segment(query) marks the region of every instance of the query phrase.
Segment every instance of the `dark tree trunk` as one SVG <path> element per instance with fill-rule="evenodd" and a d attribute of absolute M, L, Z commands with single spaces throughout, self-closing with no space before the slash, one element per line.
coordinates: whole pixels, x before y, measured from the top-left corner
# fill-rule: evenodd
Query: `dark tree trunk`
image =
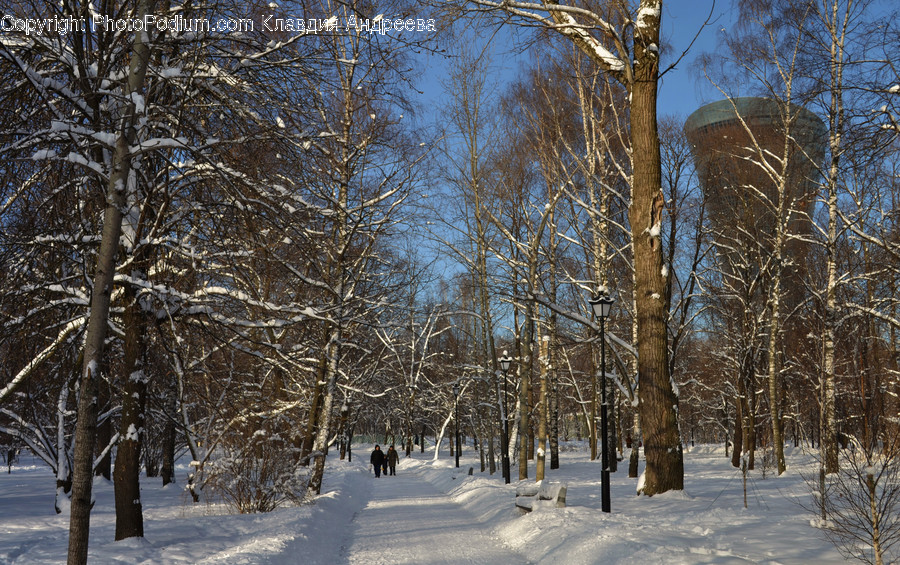
<path fill-rule="evenodd" d="M 175 482 L 175 452 L 177 436 L 177 429 L 176 425 L 177 415 L 177 387 L 174 377 L 165 391 L 165 405 L 164 412 L 165 422 L 162 441 L 162 458 L 161 475 L 164 486 Z"/>
<path fill-rule="evenodd" d="M 610 416 L 608 419 L 609 429 L 608 427 L 607 450 L 607 459 L 610 472 L 617 472 L 618 468 L 618 452 L 617 448 L 619 443 L 618 435 L 618 417 L 619 409 L 614 410 L 610 410 Z M 611 398 L 610 405 L 614 406 L 618 406 L 618 394 L 612 386 L 608 392 Z"/>
<path fill-rule="evenodd" d="M 124 370 L 123 379 L 124 383 L 120 429 L 120 435 L 114 467 L 114 483 L 116 518 L 116 528 L 115 537 L 117 541 L 133 537 L 143 537 L 143 525 L 139 478 L 142 444 L 145 432 L 146 375 L 144 369 L 144 343 L 143 338 L 145 331 L 144 317 L 137 299 L 135 287 L 128 286 L 125 291 L 125 311 L 124 318 L 125 340 Z"/>
<path fill-rule="evenodd" d="M 322 385 L 324 381 L 327 359 L 324 353 L 319 362 L 315 387 L 314 387 L 312 403 L 310 409 L 306 432 L 301 444 L 300 461 L 300 465 L 308 465 L 308 456 L 312 450 L 317 431 L 321 403 L 324 395 L 324 389 Z"/>
<path fill-rule="evenodd" d="M 743 445 L 743 419 L 742 400 L 740 396 L 736 396 L 734 400 L 735 406 L 734 433 L 733 432 L 734 440 L 732 455 L 732 465 L 736 468 L 740 468 Z"/>
<path fill-rule="evenodd" d="M 559 469 L 560 464 L 559 459 L 559 412 L 558 381 L 556 369 L 550 371 L 551 385 L 551 389 L 549 413 L 550 423 L 550 470 Z"/>

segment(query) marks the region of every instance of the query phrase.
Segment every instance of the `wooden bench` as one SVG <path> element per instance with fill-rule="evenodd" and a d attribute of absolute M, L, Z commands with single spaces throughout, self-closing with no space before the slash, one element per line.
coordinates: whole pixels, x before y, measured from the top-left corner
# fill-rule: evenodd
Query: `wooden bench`
<path fill-rule="evenodd" d="M 516 507 L 526 512 L 530 512 L 536 507 L 543 504 L 554 507 L 560 508 L 566 506 L 566 499 L 567 483 L 556 483 L 543 480 L 542 482 L 521 485 L 517 486 L 515 503 Z"/>

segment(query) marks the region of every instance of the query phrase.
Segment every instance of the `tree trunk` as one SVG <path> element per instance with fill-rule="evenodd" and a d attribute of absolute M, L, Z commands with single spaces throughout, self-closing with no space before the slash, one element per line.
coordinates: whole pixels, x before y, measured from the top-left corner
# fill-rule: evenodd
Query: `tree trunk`
<path fill-rule="evenodd" d="M 866 472 L 866 481 L 867 495 L 869 503 L 869 518 L 871 529 L 871 534 L 872 546 L 875 559 L 875 565 L 884 565 L 884 554 L 881 531 L 882 515 L 882 510 L 880 506 L 884 497 L 878 493 L 877 485 L 872 473 Z"/>
<path fill-rule="evenodd" d="M 743 425 L 743 449 L 742 456 L 747 458 L 749 470 L 755 470 L 755 451 L 757 444 L 756 432 L 755 405 L 755 386 L 752 380 L 749 385 L 745 385 L 743 399 L 744 403 L 743 410 L 744 414 Z"/>
<path fill-rule="evenodd" d="M 768 387 L 770 406 L 770 414 L 773 437 L 773 448 L 775 453 L 777 474 L 782 475 L 786 469 L 784 454 L 784 436 L 782 427 L 780 390 L 778 384 L 778 335 L 781 329 L 780 318 L 780 290 L 781 270 L 778 266 L 774 276 L 771 303 L 768 369 Z M 781 251 L 775 250 L 779 255 Z"/>
<path fill-rule="evenodd" d="M 629 465 L 629 478 L 637 478 L 639 475 L 639 467 L 640 447 L 642 443 L 640 439 L 641 437 L 640 415 L 639 411 L 635 410 L 633 418 L 632 437 L 633 437 Z"/>
<path fill-rule="evenodd" d="M 608 469 L 613 473 L 617 472 L 618 454 L 617 448 L 619 444 L 618 421 L 617 413 L 618 409 L 608 410 L 608 426 L 607 453 Z M 616 387 L 611 387 L 608 391 L 608 405 L 612 407 L 617 407 L 619 403 Z"/>
<path fill-rule="evenodd" d="M 489 467 L 489 474 L 493 475 L 497 471 L 496 451 L 494 438 L 496 434 L 495 429 L 495 423 L 493 419 L 489 417 L 488 426 L 487 454 Z M 484 441 L 482 441 L 482 445 L 484 445 Z"/>
<path fill-rule="evenodd" d="M 104 214 L 102 233 L 92 290 L 89 318 L 85 341 L 84 367 L 81 378 L 73 462 L 73 488 L 67 560 L 69 565 L 85 565 L 87 561 L 92 500 L 93 453 L 96 436 L 98 411 L 97 400 L 97 384 L 101 377 L 98 370 L 102 363 L 108 323 L 109 309 L 116 267 L 116 258 L 121 230 L 127 183 L 136 181 L 131 174 L 131 158 L 130 149 L 136 138 L 135 128 L 138 118 L 136 99 L 130 95 L 126 100 L 120 131 L 116 143 L 107 190 L 107 204 Z M 150 52 L 143 33 L 135 33 L 128 78 L 127 93 L 136 96 L 142 94 Z M 151 12 L 151 0 L 140 0 L 135 13 L 136 18 L 141 19 Z"/>
<path fill-rule="evenodd" d="M 659 238 L 664 201 L 661 185 L 661 163 L 657 119 L 659 20 L 659 14 L 653 26 L 653 16 L 644 16 L 642 27 L 636 28 L 634 38 L 635 48 L 634 80 L 631 90 L 631 139 L 633 159 L 632 201 L 629 209 L 634 255 L 634 289 L 638 330 L 638 374 L 640 406 L 646 462 L 644 494 L 652 495 L 672 490 L 682 490 L 684 471 L 677 420 L 678 399 L 673 388 L 669 372 L 666 297 L 666 286 L 663 274 L 663 249 Z"/>
<path fill-rule="evenodd" d="M 316 436 L 319 423 L 319 416 L 321 412 L 321 403 L 323 399 L 323 383 L 325 383 L 325 373 L 327 365 L 327 355 L 323 353 L 318 365 L 316 378 L 306 431 L 301 443 L 300 460 L 301 465 L 308 465 L 308 456 L 312 451 Z"/>
<path fill-rule="evenodd" d="M 324 475 L 327 442 L 329 433 L 332 408 L 337 387 L 338 369 L 341 334 L 340 328 L 334 328 L 326 348 L 327 361 L 325 377 L 326 381 L 319 413 L 317 431 L 312 448 L 313 466 L 307 489 L 310 493 L 316 495 L 320 494 Z"/>
<path fill-rule="evenodd" d="M 112 418 L 107 418 L 98 424 L 97 437 L 95 443 L 95 460 L 97 460 L 97 464 L 94 471 L 95 476 L 101 476 L 108 480 L 111 480 L 112 474 L 112 450 L 107 451 L 101 457 L 101 454 L 111 441 L 113 436 L 112 427 Z M 111 397 L 108 384 L 103 382 L 102 386 L 98 386 L 98 399 L 99 407 L 107 408 L 110 404 Z M 107 372 L 104 367 L 103 372 Z"/>
<path fill-rule="evenodd" d="M 837 322 L 837 267 L 839 210 L 837 197 L 840 171 L 840 161 L 843 149 L 844 108 L 842 95 L 843 91 L 843 72 L 845 64 L 843 34 L 837 31 L 839 2 L 833 1 L 830 25 L 831 39 L 829 121 L 829 149 L 830 161 L 827 182 L 827 198 L 828 222 L 825 252 L 827 279 L 825 295 L 823 362 L 821 390 L 822 416 L 820 435 L 820 446 L 826 474 L 839 472 L 837 441 L 835 375 L 835 337 Z"/>
<path fill-rule="evenodd" d="M 347 444 L 346 439 L 346 432 L 348 425 L 349 406 L 345 404 L 341 406 L 337 436 L 339 439 L 339 459 L 344 460 L 346 456 L 346 448 Z"/>
<path fill-rule="evenodd" d="M 536 467 L 535 480 L 540 481 L 544 479 L 547 443 L 548 383 L 549 359 L 548 353 L 549 345 L 549 336 L 544 336 L 541 341 L 540 350 L 540 390 L 538 414 L 538 447 L 536 455 Z"/>
<path fill-rule="evenodd" d="M 598 435 L 597 431 L 598 427 L 598 397 L 597 376 L 600 371 L 592 370 L 591 385 L 590 420 L 589 424 L 590 446 L 590 460 L 595 461 L 598 457 Z"/>
<path fill-rule="evenodd" d="M 165 407 L 164 411 L 165 423 L 163 432 L 162 447 L 162 458 L 161 473 L 163 485 L 164 486 L 175 482 L 175 456 L 177 433 L 176 421 L 177 417 L 177 386 L 174 377 L 165 391 Z"/>
<path fill-rule="evenodd" d="M 144 372 L 143 338 L 145 324 L 134 286 L 128 285 L 125 290 L 125 302 L 124 325 L 125 335 L 123 375 L 124 384 L 119 437 L 114 467 L 114 485 L 116 516 L 115 541 L 133 537 L 143 537 L 143 525 L 139 478 L 141 460 L 140 455 L 145 429 L 146 376 Z"/>
<path fill-rule="evenodd" d="M 66 437 L 66 417 L 68 412 L 67 408 L 70 386 L 65 382 L 60 390 L 57 402 L 57 437 L 56 446 L 57 456 L 56 491 L 55 510 L 58 515 L 62 512 L 62 501 L 66 499 L 72 487 L 72 477 L 66 453 L 68 449 Z M 14 459 L 14 448 L 8 447 L 7 453 L 8 475 L 11 471 L 11 466 Z"/>
<path fill-rule="evenodd" d="M 550 450 L 551 458 L 550 466 L 551 470 L 560 468 L 559 454 L 559 397 L 557 372 L 552 365 L 550 374 L 551 382 L 549 415 L 550 421 Z"/>
<path fill-rule="evenodd" d="M 740 392 L 734 399 L 735 408 L 734 429 L 733 435 L 734 439 L 732 455 L 732 466 L 739 469 L 741 465 L 741 459 L 743 447 L 743 411 L 742 407 L 743 403 Z"/>
<path fill-rule="evenodd" d="M 529 406 L 530 394 L 531 359 L 533 355 L 534 321 L 534 304 L 530 301 L 526 307 L 526 314 L 524 322 L 525 329 L 521 347 L 522 353 L 519 365 L 520 382 L 519 391 L 519 407 L 518 434 L 520 443 L 519 448 L 519 480 L 528 479 L 528 465 L 529 443 L 531 439 L 530 428 L 530 410 Z"/>

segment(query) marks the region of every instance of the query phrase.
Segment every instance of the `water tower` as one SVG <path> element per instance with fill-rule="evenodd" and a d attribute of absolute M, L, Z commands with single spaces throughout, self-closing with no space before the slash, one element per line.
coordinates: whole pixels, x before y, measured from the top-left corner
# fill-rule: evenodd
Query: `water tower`
<path fill-rule="evenodd" d="M 718 101 L 701 107 L 687 118 L 684 129 L 693 150 L 698 175 L 718 228 L 725 230 L 737 220 L 746 220 L 764 225 L 774 220 L 765 210 L 764 200 L 775 196 L 775 181 L 761 164 L 762 159 L 780 174 L 782 167 L 775 160 L 785 155 L 786 131 L 790 136 L 788 143 L 789 165 L 787 169 L 788 198 L 796 203 L 795 207 L 810 213 L 818 190 L 820 176 L 817 170 L 824 158 L 826 146 L 826 126 L 819 117 L 804 108 L 794 105 L 789 106 L 792 121 L 789 128 L 785 126 L 787 107 L 772 99 L 753 97 L 743 97 Z"/>
<path fill-rule="evenodd" d="M 821 178 L 819 169 L 825 157 L 827 129 L 821 119 L 807 109 L 794 105 L 788 107 L 772 99 L 747 97 L 718 101 L 702 107 L 688 117 L 684 129 L 692 148 L 698 177 L 705 195 L 714 240 L 727 287 L 724 293 L 734 311 L 726 317 L 734 323 L 750 311 L 765 307 L 764 285 L 753 285 L 764 265 L 770 265 L 773 251 L 777 203 L 777 183 L 783 178 L 786 182 L 786 200 L 793 209 L 788 232 L 797 235 L 812 235 L 812 217 Z M 809 244 L 794 238 L 785 245 L 783 289 L 784 311 L 789 312 L 804 299 Z M 787 341 L 794 344 L 801 330 L 786 328 Z M 786 171 L 779 161 L 786 153 L 788 157 Z M 785 126 L 787 108 L 791 119 L 789 127 Z"/>

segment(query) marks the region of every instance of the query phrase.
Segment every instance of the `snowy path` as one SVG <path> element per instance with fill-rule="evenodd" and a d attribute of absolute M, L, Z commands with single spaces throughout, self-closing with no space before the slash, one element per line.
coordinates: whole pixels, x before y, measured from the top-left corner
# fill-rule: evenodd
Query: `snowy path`
<path fill-rule="evenodd" d="M 407 564 L 424 565 L 474 563 L 481 565 L 504 565 L 529 563 L 526 559 L 508 548 L 481 525 L 464 509 L 438 490 L 413 469 L 403 469 L 401 465 L 396 475 L 375 479 L 373 475 L 372 500 L 354 517 L 347 543 L 342 553 L 342 561 L 352 565 Z"/>

